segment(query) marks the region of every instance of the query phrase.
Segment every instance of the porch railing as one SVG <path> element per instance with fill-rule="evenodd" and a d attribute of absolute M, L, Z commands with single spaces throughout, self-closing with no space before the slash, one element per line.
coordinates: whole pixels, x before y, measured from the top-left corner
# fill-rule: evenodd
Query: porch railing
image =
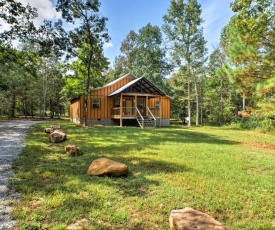
<path fill-rule="evenodd" d="M 136 108 L 134 107 L 123 107 L 122 110 L 122 116 L 125 117 L 135 117 L 136 113 L 135 112 Z M 116 107 L 111 110 L 111 115 L 114 116 L 120 116 L 120 107 Z"/>
<path fill-rule="evenodd" d="M 137 112 L 137 120 L 141 128 L 144 128 L 144 118 L 137 107 L 135 107 L 135 108 Z"/>
<path fill-rule="evenodd" d="M 125 117 L 136 117 L 136 115 L 138 115 L 138 112 L 140 113 L 142 112 L 136 107 L 123 107 L 122 110 L 122 116 Z M 147 107 L 148 114 L 149 116 L 157 118 L 160 117 L 160 110 L 159 108 L 151 107 Z M 120 116 L 120 107 L 114 107 L 116 108 L 112 108 L 111 113 L 112 116 Z"/>
<path fill-rule="evenodd" d="M 149 118 L 150 116 L 153 121 L 154 119 L 154 127 L 156 127 L 156 119 L 149 107 L 147 107 L 148 114 L 150 114 Z"/>
<path fill-rule="evenodd" d="M 151 107 L 149 108 L 147 107 L 154 116 L 155 117 L 160 117 L 160 108 Z"/>

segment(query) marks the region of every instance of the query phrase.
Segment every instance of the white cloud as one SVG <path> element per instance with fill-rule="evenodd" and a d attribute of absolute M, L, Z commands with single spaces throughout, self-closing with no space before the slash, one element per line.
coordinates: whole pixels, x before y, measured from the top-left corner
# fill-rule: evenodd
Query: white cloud
<path fill-rule="evenodd" d="M 20 1 L 23 5 L 27 5 L 28 4 L 33 7 L 37 8 L 38 13 L 38 17 L 34 20 L 36 26 L 38 26 L 42 24 L 44 19 L 49 20 L 54 20 L 60 18 L 61 18 L 61 13 L 57 12 L 55 9 L 55 7 L 50 0 L 20 0 Z"/>
<path fill-rule="evenodd" d="M 106 49 L 114 47 L 112 46 L 114 45 L 110 42 L 106 43 L 104 43 L 103 48 Z"/>
<path fill-rule="evenodd" d="M 210 52 L 212 51 L 213 47 L 214 46 L 215 46 L 219 43 L 220 35 L 222 29 L 229 21 L 233 13 L 230 8 L 230 1 L 232 0 L 214 0 L 212 1 L 208 1 L 202 2 L 202 16 L 205 21 L 203 25 L 204 29 L 205 38 L 208 42 L 208 47 Z"/>
<path fill-rule="evenodd" d="M 34 22 L 36 26 L 40 26 L 46 18 L 46 20 L 55 20 L 61 18 L 61 13 L 57 12 L 55 9 L 55 7 L 50 0 L 19 0 L 25 7 L 28 3 L 31 6 L 36 8 L 38 13 L 38 17 L 34 19 Z M 2 32 L 5 30 L 9 30 L 10 27 L 9 24 L 8 24 L 4 22 L 0 19 L 0 32 Z"/>

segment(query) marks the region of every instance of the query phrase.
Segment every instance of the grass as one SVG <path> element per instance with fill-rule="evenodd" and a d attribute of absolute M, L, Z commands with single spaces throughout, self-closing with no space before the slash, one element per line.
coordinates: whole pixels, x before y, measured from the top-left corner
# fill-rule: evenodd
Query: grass
<path fill-rule="evenodd" d="M 54 121 L 35 125 L 27 139 L 27 145 L 18 159 L 13 163 L 16 171 L 12 184 L 22 195 L 22 200 L 14 206 L 13 217 L 18 220 L 18 229 L 69 229 L 74 226 L 78 229 L 105 230 L 110 229 L 159 229 L 164 230 L 169 229 L 169 215 L 171 210 L 183 208 L 188 206 L 206 213 L 212 216 L 231 229 L 275 229 L 274 213 L 275 207 L 275 149 L 274 136 L 253 131 L 234 130 L 229 127 L 218 128 L 206 127 L 185 128 L 180 126 L 176 126 L 168 128 L 142 129 L 135 127 L 112 127 L 82 128 L 68 122 L 59 122 L 68 135 L 68 140 L 59 144 L 49 143 L 47 135 L 42 132 L 46 125 L 58 124 Z M 128 177 L 115 178 L 109 177 L 91 177 L 86 173 L 91 161 L 101 157 L 107 157 L 128 165 L 130 172 Z M 63 153 L 66 144 L 78 144 L 85 154 L 78 157 L 70 157 Z"/>

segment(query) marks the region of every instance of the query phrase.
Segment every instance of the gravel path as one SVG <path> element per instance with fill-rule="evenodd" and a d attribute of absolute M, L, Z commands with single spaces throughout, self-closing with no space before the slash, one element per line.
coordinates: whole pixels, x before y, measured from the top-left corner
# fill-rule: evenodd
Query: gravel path
<path fill-rule="evenodd" d="M 31 125 L 38 122 L 36 121 L 14 121 L 10 122 L 0 122 L 0 230 L 6 230 L 13 229 L 16 223 L 15 221 L 10 218 L 11 207 L 12 203 L 16 201 L 19 197 L 19 194 L 12 190 L 8 189 L 7 184 L 8 186 L 9 178 L 12 172 L 11 167 L 12 161 L 15 159 L 25 146 L 25 142 L 26 132 Z"/>

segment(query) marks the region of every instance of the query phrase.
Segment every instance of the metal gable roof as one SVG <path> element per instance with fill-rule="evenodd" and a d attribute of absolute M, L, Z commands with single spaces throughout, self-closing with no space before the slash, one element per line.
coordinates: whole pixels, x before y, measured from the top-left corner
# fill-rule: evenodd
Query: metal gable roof
<path fill-rule="evenodd" d="M 145 77 L 141 77 L 139 78 L 134 80 L 126 84 L 120 88 L 109 95 L 109 96 L 113 96 L 121 93 L 131 87 L 133 87 L 138 93 L 153 94 L 164 96 L 166 95 L 152 83 L 147 79 Z"/>

